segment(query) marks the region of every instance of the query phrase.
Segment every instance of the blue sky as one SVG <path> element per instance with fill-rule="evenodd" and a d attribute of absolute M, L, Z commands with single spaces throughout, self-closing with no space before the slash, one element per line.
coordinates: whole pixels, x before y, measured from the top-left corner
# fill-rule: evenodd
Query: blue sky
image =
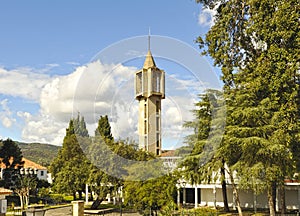
<path fill-rule="evenodd" d="M 78 83 L 92 82 L 91 77 L 84 80 L 84 74 L 90 74 L 101 79 L 106 76 L 104 71 L 114 71 L 122 74 L 123 80 L 111 78 L 112 83 L 120 82 L 117 86 L 124 82 L 124 89 L 128 84 L 128 92 L 132 86 L 132 77 L 123 74 L 128 72 L 133 73 L 136 69 L 141 67 L 142 58 L 120 63 L 120 66 L 102 64 L 101 58 L 97 59 L 97 54 L 102 51 L 124 39 L 147 35 L 150 26 L 153 35 L 175 39 L 192 49 L 198 49 L 194 41 L 198 35 L 204 35 L 212 24 L 211 16 L 214 11 L 201 10 L 201 5 L 191 0 L 187 1 L 179 0 L 153 0 L 149 1 L 139 0 L 120 1 L 100 0 L 34 0 L 22 1 L 12 0 L 8 1 L 0 0 L 0 129 L 0 139 L 9 137 L 20 141 L 53 143 L 57 145 L 61 144 L 68 121 L 72 116 L 72 107 L 74 113 L 74 106 L 71 99 L 77 96 L 81 106 L 76 111 L 88 116 L 91 111 L 83 105 L 86 100 L 85 95 L 76 95 L 77 90 L 83 88 L 82 92 L 86 91 L 87 86 L 73 86 Z M 191 97 L 183 94 L 188 89 L 195 87 L 198 83 L 193 83 L 188 75 L 187 69 L 163 58 L 159 58 L 159 48 L 155 54 L 155 36 L 152 43 L 154 47 L 153 53 L 159 66 L 166 70 L 169 79 L 167 89 L 172 96 L 165 103 L 166 119 L 177 119 L 176 128 L 169 128 L 170 131 L 182 130 L 180 125 L 184 120 L 189 120 L 193 117 L 185 112 L 192 107 L 195 96 Z M 136 116 L 112 123 L 116 138 L 125 138 L 124 134 L 136 133 L 136 126 L 131 127 L 131 131 L 120 131 L 123 126 L 127 124 L 135 125 Z M 97 114 L 123 112 L 120 104 L 113 109 L 106 100 L 101 98 L 97 101 L 93 101 L 93 106 L 101 109 Z M 165 138 L 166 142 L 166 148 L 173 148 L 172 142 L 182 143 L 182 137 L 172 139 L 172 134 L 167 134 Z M 95 116 L 88 124 L 91 136 L 95 126 Z M 128 93 L 129 100 L 132 100 L 131 111 L 136 114 L 134 98 Z M 185 91 L 171 94 L 174 88 L 179 89 L 180 84 L 184 87 Z M 191 101 L 185 101 L 189 106 L 183 108 L 177 105 L 187 99 Z M 125 97 L 115 93 L 121 91 L 114 91 L 114 98 Z M 101 61 L 97 63 L 90 63 L 91 59 Z M 147 50 L 147 40 L 143 49 Z M 108 105 L 105 109 L 103 104 Z M 110 84 L 109 78 L 106 82 Z"/>

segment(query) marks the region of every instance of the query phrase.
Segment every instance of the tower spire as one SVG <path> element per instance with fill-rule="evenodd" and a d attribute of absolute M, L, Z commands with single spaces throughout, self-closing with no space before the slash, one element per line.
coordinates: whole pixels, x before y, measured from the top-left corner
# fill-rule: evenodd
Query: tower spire
<path fill-rule="evenodd" d="M 148 39 L 148 51 L 150 51 L 150 37 L 151 33 L 150 28 L 149 26 Z"/>
<path fill-rule="evenodd" d="M 148 41 L 148 51 L 145 59 L 143 68 L 147 69 L 150 68 L 156 67 L 156 65 L 151 52 L 150 47 L 150 37 L 151 31 L 150 33 L 150 28 L 149 26 Z"/>

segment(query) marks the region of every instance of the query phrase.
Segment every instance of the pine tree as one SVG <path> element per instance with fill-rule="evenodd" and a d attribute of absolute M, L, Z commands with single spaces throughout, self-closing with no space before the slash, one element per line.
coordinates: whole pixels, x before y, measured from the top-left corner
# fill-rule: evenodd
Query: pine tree
<path fill-rule="evenodd" d="M 108 116 L 106 115 L 104 116 L 100 116 L 100 118 L 98 122 L 98 126 L 96 130 L 95 129 L 95 134 L 96 138 L 97 136 L 101 136 L 101 137 L 106 139 L 113 140 L 113 137 L 111 133 L 111 127 L 108 120 Z"/>
<path fill-rule="evenodd" d="M 81 199 L 82 192 L 83 192 L 88 179 L 90 167 L 90 163 L 84 153 L 82 149 L 78 140 L 78 136 L 75 134 L 74 119 L 70 120 L 68 128 L 66 130 L 66 135 L 63 142 L 63 145 L 59 152 L 57 157 L 53 160 L 50 166 L 50 171 L 53 175 L 54 181 L 53 185 L 55 190 L 61 193 L 72 193 L 76 200 L 76 192 L 78 192 Z"/>
<path fill-rule="evenodd" d="M 222 141 L 218 137 L 222 136 L 222 130 L 224 129 L 225 121 L 225 108 L 221 91 L 209 89 L 207 91 L 199 96 L 200 101 L 195 104 L 196 108 L 193 112 L 195 117 L 194 121 L 186 122 L 184 126 L 189 127 L 194 129 L 194 133 L 187 137 L 187 143 L 191 150 L 189 155 L 184 160 L 181 165 L 185 179 L 189 180 L 193 184 L 197 184 L 214 181 L 213 176 L 213 172 L 221 172 L 221 177 L 224 205 L 225 211 L 229 212 L 227 197 L 227 193 L 225 177 L 225 168 L 224 170 L 225 163 L 223 157 L 216 154 L 220 146 L 213 146 L 214 140 Z M 210 155 L 206 153 L 207 151 L 216 153 Z"/>
<path fill-rule="evenodd" d="M 85 121 L 83 116 L 80 117 L 80 113 L 78 113 L 77 118 L 73 119 L 74 129 L 75 134 L 78 136 L 85 137 L 89 137 L 88 130 L 87 130 Z"/>

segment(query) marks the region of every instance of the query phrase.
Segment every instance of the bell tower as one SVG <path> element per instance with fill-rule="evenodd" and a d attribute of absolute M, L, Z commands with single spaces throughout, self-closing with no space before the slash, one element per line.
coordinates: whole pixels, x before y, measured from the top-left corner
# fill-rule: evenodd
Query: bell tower
<path fill-rule="evenodd" d="M 157 155 L 161 154 L 162 141 L 161 134 L 161 100 L 165 98 L 165 73 L 162 69 L 157 68 L 150 50 L 150 35 L 147 43 L 149 43 L 148 52 L 145 59 L 144 63 L 143 68 L 135 73 L 135 97 L 139 104 L 139 117 L 138 124 L 139 144 L 139 148 Z"/>

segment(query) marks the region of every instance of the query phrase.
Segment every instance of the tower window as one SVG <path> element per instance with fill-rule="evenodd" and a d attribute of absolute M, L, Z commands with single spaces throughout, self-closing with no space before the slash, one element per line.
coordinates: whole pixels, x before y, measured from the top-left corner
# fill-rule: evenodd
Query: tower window
<path fill-rule="evenodd" d="M 159 113 L 160 107 L 160 101 L 157 100 L 156 103 L 156 112 Z"/>
<path fill-rule="evenodd" d="M 142 73 L 138 73 L 136 76 L 136 94 L 141 94 L 142 92 Z"/>
<path fill-rule="evenodd" d="M 147 134 L 147 121 L 145 119 L 144 124 L 144 134 Z"/>
<path fill-rule="evenodd" d="M 148 145 L 147 140 L 147 136 L 144 136 L 144 148 L 147 152 L 148 150 Z"/>
<path fill-rule="evenodd" d="M 157 92 L 160 92 L 160 75 L 161 74 L 157 73 L 156 78 L 156 82 Z"/>
<path fill-rule="evenodd" d="M 160 81 L 161 77 L 160 79 L 161 76 L 159 71 L 153 71 L 152 86 L 153 91 L 156 92 L 160 92 L 160 88 L 161 84 Z"/>
<path fill-rule="evenodd" d="M 158 132 L 156 135 L 156 147 L 159 148 L 160 147 L 159 144 L 160 139 L 159 134 Z"/>
<path fill-rule="evenodd" d="M 156 151 L 156 155 L 159 155 L 160 151 L 158 148 Z"/>
<path fill-rule="evenodd" d="M 156 119 L 156 130 L 159 131 L 160 129 L 159 120 L 160 122 L 159 116 L 157 116 Z"/>

